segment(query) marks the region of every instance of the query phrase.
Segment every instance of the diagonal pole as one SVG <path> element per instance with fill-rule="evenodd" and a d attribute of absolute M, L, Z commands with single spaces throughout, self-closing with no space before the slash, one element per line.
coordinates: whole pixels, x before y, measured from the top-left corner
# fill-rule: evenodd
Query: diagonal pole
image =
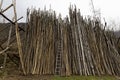
<path fill-rule="evenodd" d="M 15 25 L 15 22 L 19 20 L 17 20 L 14 22 L 8 18 L 2 13 L 0 11 L 0 15 L 1 15 L 7 20 L 14 25 Z M 25 32 L 25 30 L 18 26 L 19 29 Z"/>
<path fill-rule="evenodd" d="M 18 48 L 20 59 L 20 60 L 22 67 L 23 72 L 26 76 L 26 73 L 23 61 L 23 57 L 22 46 L 20 36 L 19 29 L 17 21 L 16 6 L 16 0 L 12 0 L 13 2 L 14 13 L 15 21 L 16 21 L 15 24 L 16 36 Z"/>

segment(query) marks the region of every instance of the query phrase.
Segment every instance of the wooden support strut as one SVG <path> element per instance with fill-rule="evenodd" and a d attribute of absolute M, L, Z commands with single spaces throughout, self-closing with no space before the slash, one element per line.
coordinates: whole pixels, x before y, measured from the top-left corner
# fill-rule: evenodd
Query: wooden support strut
<path fill-rule="evenodd" d="M 11 34 L 12 30 L 12 26 L 11 25 L 9 32 L 8 40 L 7 45 L 7 47 L 1 51 L 0 50 L 0 54 L 1 54 L 5 52 L 9 49 L 11 45 L 10 44 Z M 0 46 L 1 48 L 3 47 L 1 46 Z"/>
<path fill-rule="evenodd" d="M 23 28 L 22 30 L 22 28 L 18 26 L 17 21 L 21 19 L 22 18 L 24 17 L 22 17 L 18 19 L 17 20 L 16 7 L 16 0 L 12 0 L 12 3 L 14 3 L 9 6 L 4 10 L 0 12 L 0 15 L 10 22 L 12 24 L 15 26 L 16 36 L 18 47 L 19 54 L 20 58 L 23 58 L 22 57 L 22 47 L 20 38 L 19 29 L 25 32 Z M 13 6 L 14 13 L 14 17 L 15 21 L 14 22 L 4 15 L 3 13 L 8 10 L 8 9 L 12 7 Z M 24 64 L 22 59 L 21 59 L 20 60 L 20 61 L 22 65 L 22 68 L 25 75 L 26 73 L 24 68 Z M 6 59 L 7 55 L 5 57 L 5 62 L 3 63 L 6 63 Z M 10 37 L 7 38 L 10 39 Z M 9 40 L 8 43 L 10 42 Z M 7 49 L 8 49 L 8 48 L 7 47 Z M 6 51 L 6 50 L 5 49 L 5 51 Z"/>
<path fill-rule="evenodd" d="M 5 9 L 0 12 L 3 13 L 13 6 L 13 4 L 10 5 Z"/>
<path fill-rule="evenodd" d="M 15 25 L 15 24 L 18 20 L 14 22 L 8 18 L 2 13 L 0 11 L 0 15 L 4 17 L 4 18 L 14 25 Z M 22 28 L 18 26 L 19 29 L 25 32 L 26 31 Z"/>
<path fill-rule="evenodd" d="M 20 34 L 18 29 L 19 29 L 18 23 L 16 22 L 17 20 L 16 5 L 16 0 L 11 1 L 13 2 L 13 7 L 14 13 L 15 23 L 13 22 L 15 26 L 16 36 L 18 48 L 18 50 L 20 58 L 21 65 L 22 65 L 23 72 L 26 76 L 26 72 L 25 67 L 23 61 L 22 57 L 23 58 L 22 44 L 21 43 Z"/>

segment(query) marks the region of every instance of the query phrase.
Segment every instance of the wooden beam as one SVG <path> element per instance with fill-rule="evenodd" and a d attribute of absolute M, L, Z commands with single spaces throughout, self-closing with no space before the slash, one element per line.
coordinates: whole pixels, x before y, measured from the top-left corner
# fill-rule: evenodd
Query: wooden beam
<path fill-rule="evenodd" d="M 0 11 L 0 15 L 4 17 L 4 18 L 14 25 L 16 25 L 14 24 L 18 21 L 17 20 L 14 22 L 7 17 L 2 13 Z M 24 31 L 24 32 L 26 31 L 22 28 L 18 26 L 20 30 Z"/>
<path fill-rule="evenodd" d="M 1 11 L 1 13 L 3 13 L 13 6 L 13 4 L 9 5 L 8 7 Z"/>

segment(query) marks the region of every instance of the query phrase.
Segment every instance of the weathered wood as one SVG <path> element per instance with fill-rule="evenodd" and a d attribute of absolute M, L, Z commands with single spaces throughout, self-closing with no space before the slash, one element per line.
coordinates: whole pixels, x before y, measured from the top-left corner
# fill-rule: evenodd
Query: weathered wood
<path fill-rule="evenodd" d="M 23 56 L 22 48 L 21 41 L 19 31 L 18 23 L 16 22 L 17 23 L 10 22 L 15 25 L 16 35 L 17 42 L 18 48 L 20 59 L 20 61 L 22 65 L 22 67 L 24 74 L 26 74 L 25 67 L 24 69 Z M 16 0 L 13 0 L 13 5 L 14 13 L 15 21 L 17 21 L 16 6 Z"/>
<path fill-rule="evenodd" d="M 41 74 L 39 75 L 48 74 L 56 74 L 56 70 L 57 70 L 59 65 L 59 75 L 64 76 L 68 76 L 77 74 L 78 75 L 102 75 L 106 74 L 111 75 L 120 75 L 119 70 L 120 72 L 119 58 L 120 56 L 115 46 L 115 41 L 110 37 L 113 36 L 109 33 L 108 35 L 101 27 L 100 22 L 93 21 L 89 19 L 83 19 L 83 18 L 77 10 L 76 8 L 74 9 L 71 7 L 69 10 L 69 16 L 71 16 L 64 19 L 60 17 L 57 18 L 55 12 L 50 12 L 46 10 L 45 11 L 37 10 L 33 9 L 28 15 L 28 20 L 26 28 L 25 37 L 25 39 L 23 43 L 23 63 L 25 70 L 27 74 Z M 60 53 L 60 55 L 57 54 Z M 59 61 L 56 60 L 58 59 Z"/>

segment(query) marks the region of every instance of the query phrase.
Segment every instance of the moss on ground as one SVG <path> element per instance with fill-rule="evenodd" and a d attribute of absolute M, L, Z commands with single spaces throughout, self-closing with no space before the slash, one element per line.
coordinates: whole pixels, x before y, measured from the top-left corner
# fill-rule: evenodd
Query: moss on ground
<path fill-rule="evenodd" d="M 56 76 L 51 79 L 53 80 L 120 80 L 115 78 L 116 77 L 108 76 L 103 76 L 99 77 L 95 76 L 76 76 L 66 77 L 62 77 Z"/>

